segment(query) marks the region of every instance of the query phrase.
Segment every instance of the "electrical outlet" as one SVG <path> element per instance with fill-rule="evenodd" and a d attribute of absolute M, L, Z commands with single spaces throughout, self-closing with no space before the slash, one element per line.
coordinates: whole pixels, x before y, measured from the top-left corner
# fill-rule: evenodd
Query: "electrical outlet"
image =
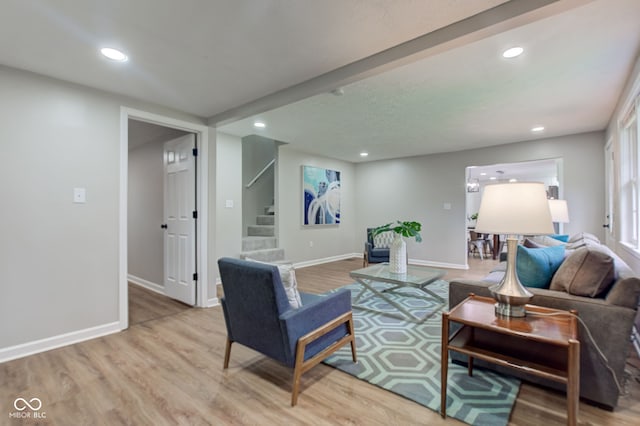
<path fill-rule="evenodd" d="M 86 201 L 86 189 L 84 188 L 74 188 L 73 191 L 73 202 L 76 203 L 85 203 Z"/>
<path fill-rule="evenodd" d="M 309 247 L 313 247 L 313 241 L 309 241 Z"/>

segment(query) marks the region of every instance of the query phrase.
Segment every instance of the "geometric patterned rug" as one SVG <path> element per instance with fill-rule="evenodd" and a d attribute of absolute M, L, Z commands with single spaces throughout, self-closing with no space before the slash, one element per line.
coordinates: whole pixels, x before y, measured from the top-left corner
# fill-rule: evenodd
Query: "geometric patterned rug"
<path fill-rule="evenodd" d="M 348 344 L 323 362 L 360 379 L 414 401 L 435 411 L 440 412 L 440 383 L 441 311 L 449 306 L 438 309 L 437 303 L 411 297 L 412 293 L 424 295 L 424 293 L 412 288 L 403 288 L 390 293 L 394 301 L 400 303 L 416 315 L 422 316 L 428 312 L 438 311 L 421 325 L 398 318 L 396 308 L 376 296 L 359 302 L 379 311 L 387 311 L 389 315 L 353 308 L 358 360 L 358 364 L 353 364 Z M 473 425 L 507 425 L 521 382 L 515 378 L 498 374 L 489 370 L 474 367 L 474 375 L 469 378 L 466 368 L 450 362 L 447 395 L 447 415 Z M 448 282 L 439 281 L 430 285 L 429 289 L 448 299 Z M 356 296 L 362 288 L 361 284 L 355 283 L 344 287 L 351 290 L 352 297 Z M 386 287 L 380 283 L 380 289 Z"/>

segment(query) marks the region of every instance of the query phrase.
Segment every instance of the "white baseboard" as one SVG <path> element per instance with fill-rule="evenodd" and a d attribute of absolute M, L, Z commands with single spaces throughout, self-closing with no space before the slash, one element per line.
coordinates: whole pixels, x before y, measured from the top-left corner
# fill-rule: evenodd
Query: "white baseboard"
<path fill-rule="evenodd" d="M 164 286 L 152 282 L 128 273 L 127 277 L 128 281 L 134 284 L 142 287 L 162 295 L 166 295 L 165 291 Z"/>
<path fill-rule="evenodd" d="M 208 299 L 206 307 L 208 308 L 211 307 L 219 306 L 220 304 L 219 300 L 216 296 L 215 298 L 210 298 Z"/>
<path fill-rule="evenodd" d="M 0 349 L 0 363 L 46 351 L 69 345 L 119 332 L 121 331 L 120 322 L 114 322 L 106 324 L 55 336 Z"/>
<path fill-rule="evenodd" d="M 451 263 L 439 262 L 428 261 L 416 259 L 409 259 L 408 263 L 414 265 L 445 268 L 452 269 L 459 269 L 468 270 L 469 268 L 468 264 L 455 264 Z"/>
<path fill-rule="evenodd" d="M 351 254 L 346 254 L 299 262 L 294 264 L 294 268 L 302 268 L 342 260 L 354 258 L 363 258 L 363 253 L 349 253 Z M 469 266 L 466 264 L 457 264 L 441 262 L 435 262 L 416 259 L 409 259 L 408 263 L 415 265 L 446 268 L 451 269 L 459 269 L 468 270 Z"/>
<path fill-rule="evenodd" d="M 354 258 L 362 258 L 362 253 L 351 253 L 347 254 L 332 256 L 329 257 L 294 263 L 294 268 L 301 268 L 328 263 L 336 261 Z"/>

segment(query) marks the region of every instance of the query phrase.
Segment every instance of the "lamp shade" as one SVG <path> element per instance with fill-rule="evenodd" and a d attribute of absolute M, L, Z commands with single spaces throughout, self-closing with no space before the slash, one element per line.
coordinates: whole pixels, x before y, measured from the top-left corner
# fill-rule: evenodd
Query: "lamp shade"
<path fill-rule="evenodd" d="M 482 233 L 522 235 L 537 235 L 554 233 L 551 215 L 544 184 L 537 182 L 516 182 L 514 183 L 503 183 L 485 186 L 483 193 L 476 223 L 475 231 Z"/>
<path fill-rule="evenodd" d="M 552 218 L 552 222 L 565 223 L 569 223 L 569 217 L 567 204 L 566 200 L 549 199 L 548 201 L 551 214 Z"/>

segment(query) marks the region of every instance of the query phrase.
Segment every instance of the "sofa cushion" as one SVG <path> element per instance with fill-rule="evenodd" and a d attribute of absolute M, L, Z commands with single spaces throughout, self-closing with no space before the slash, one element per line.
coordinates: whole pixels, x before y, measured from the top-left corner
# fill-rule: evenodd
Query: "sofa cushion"
<path fill-rule="evenodd" d="M 529 248 L 519 245 L 518 248 L 516 262 L 516 271 L 519 279 L 524 286 L 540 288 L 549 288 L 551 280 L 554 274 L 564 260 L 564 245 L 539 248 Z"/>
<path fill-rule="evenodd" d="M 600 240 L 594 235 L 586 232 L 582 232 L 571 236 L 567 242 L 572 243 L 577 241 L 586 239 L 594 241 L 597 243 L 600 243 Z"/>
<path fill-rule="evenodd" d="M 542 236 L 538 236 L 528 237 L 528 239 L 540 245 L 548 247 L 551 246 L 563 246 L 566 244 L 565 243 L 557 239 L 555 239 L 549 236 L 543 235 Z"/>
<path fill-rule="evenodd" d="M 568 242 L 569 236 L 568 234 L 551 234 L 553 235 L 549 235 L 549 237 L 553 238 L 562 242 Z"/>
<path fill-rule="evenodd" d="M 564 291 L 570 294 L 591 297 L 599 297 L 609 290 L 615 278 L 614 263 L 614 259 L 607 254 L 589 247 L 584 247 L 577 250 L 568 257 L 562 264 L 551 281 L 550 290 Z"/>
<path fill-rule="evenodd" d="M 601 246 L 601 244 L 594 240 L 586 238 L 582 239 L 567 243 L 566 248 L 570 250 L 574 250 L 585 247 L 597 247 Z"/>

